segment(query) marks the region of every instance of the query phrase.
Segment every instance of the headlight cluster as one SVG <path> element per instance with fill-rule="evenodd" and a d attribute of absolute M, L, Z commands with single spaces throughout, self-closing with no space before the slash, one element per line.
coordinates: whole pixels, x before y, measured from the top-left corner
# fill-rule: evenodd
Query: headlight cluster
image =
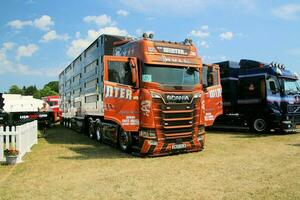
<path fill-rule="evenodd" d="M 145 137 L 156 138 L 156 135 L 155 130 L 145 129 L 143 131 L 142 129 L 139 133 L 140 138 L 141 137 Z"/>
<path fill-rule="evenodd" d="M 158 93 L 152 92 L 151 93 L 152 98 L 160 99 L 161 97 Z"/>
<path fill-rule="evenodd" d="M 194 96 L 194 98 L 200 98 L 201 97 L 201 93 L 196 93 Z"/>

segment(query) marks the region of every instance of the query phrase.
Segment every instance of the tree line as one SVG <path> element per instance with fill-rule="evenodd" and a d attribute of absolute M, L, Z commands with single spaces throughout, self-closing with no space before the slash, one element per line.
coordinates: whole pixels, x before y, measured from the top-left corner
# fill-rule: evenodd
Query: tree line
<path fill-rule="evenodd" d="M 44 85 L 45 86 L 41 89 L 38 89 L 35 85 L 27 86 L 29 87 L 24 86 L 21 88 L 17 85 L 12 85 L 9 89 L 8 94 L 13 94 L 30 95 L 34 97 L 34 98 L 41 99 L 42 97 L 49 96 L 58 95 L 59 91 L 59 85 L 58 81 L 52 81 L 48 83 Z"/>

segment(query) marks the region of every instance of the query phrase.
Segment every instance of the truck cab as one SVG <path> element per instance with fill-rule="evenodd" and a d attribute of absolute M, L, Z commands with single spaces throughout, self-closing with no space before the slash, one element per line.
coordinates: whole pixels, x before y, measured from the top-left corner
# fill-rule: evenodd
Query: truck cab
<path fill-rule="evenodd" d="M 133 41 L 117 46 L 114 50 L 114 56 L 104 56 L 104 70 L 106 70 L 104 77 L 106 91 L 104 99 L 105 108 L 104 113 L 105 118 L 117 121 L 126 130 L 123 137 L 128 138 L 127 132 L 139 132 L 139 138 L 133 137 L 131 141 L 133 145 L 138 147 L 142 155 L 146 154 L 159 155 L 180 152 L 198 151 L 202 149 L 204 145 L 205 133 L 204 128 L 205 124 L 204 117 L 205 96 L 201 82 L 202 61 L 197 55 L 195 47 L 189 42 L 179 44 L 175 43 L 160 41 L 154 41 L 149 38 L 145 37 L 141 40 Z M 131 68 L 131 77 L 130 82 L 126 81 L 126 61 Z M 119 95 L 124 96 L 122 100 Z M 124 65 L 119 63 L 124 61 Z M 119 79 L 115 77 L 124 77 Z M 134 101 L 128 101 L 129 98 Z M 119 94 L 115 93 L 120 90 Z M 119 103 L 115 103 L 116 99 Z"/>
<path fill-rule="evenodd" d="M 221 82 L 223 89 L 223 96 L 224 114 L 216 122 L 217 125 L 229 123 L 237 127 L 241 125 L 249 126 L 252 131 L 259 133 L 267 132 L 268 130 L 275 129 L 285 132 L 294 132 L 298 130 L 297 126 L 300 122 L 300 93 L 298 79 L 298 75 L 287 70 L 283 65 L 272 63 L 269 64 L 252 60 L 242 59 L 239 63 L 231 61 L 227 61 L 219 63 L 221 74 Z"/>
<path fill-rule="evenodd" d="M 276 75 L 272 74 L 268 74 L 266 77 L 266 82 L 267 100 L 268 106 L 274 118 L 274 122 L 279 124 L 280 129 L 286 132 L 292 132 L 299 131 L 300 117 L 300 92 L 299 79 L 298 75 L 287 70 L 283 66 L 275 65 Z"/>

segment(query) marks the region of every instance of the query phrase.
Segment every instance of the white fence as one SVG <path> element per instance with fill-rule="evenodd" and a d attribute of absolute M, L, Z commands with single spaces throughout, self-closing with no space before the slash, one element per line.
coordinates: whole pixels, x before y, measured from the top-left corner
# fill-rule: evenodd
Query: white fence
<path fill-rule="evenodd" d="M 38 133 L 37 125 L 37 121 L 32 121 L 34 122 L 27 123 L 19 126 L 15 126 L 11 127 L 11 129 L 7 126 L 5 130 L 4 127 L 0 127 L 0 161 L 5 161 L 4 150 L 7 149 L 12 148 L 10 147 L 17 149 L 19 152 L 17 163 L 22 162 L 22 157 L 28 152 L 30 152 L 31 147 L 35 144 L 37 144 L 37 131 Z"/>

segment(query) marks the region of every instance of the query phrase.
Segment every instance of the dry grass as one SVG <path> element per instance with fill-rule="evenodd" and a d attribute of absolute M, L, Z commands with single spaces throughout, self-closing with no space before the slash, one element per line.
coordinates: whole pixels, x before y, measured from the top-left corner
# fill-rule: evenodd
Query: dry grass
<path fill-rule="evenodd" d="M 0 199 L 144 199 L 286 199 L 300 199 L 300 134 L 284 135 L 264 135 L 260 136 L 247 133 L 228 133 L 212 132 L 208 133 L 206 150 L 202 152 L 155 158 L 139 158 L 124 154 L 113 148 L 90 140 L 85 136 L 63 128 L 55 128 L 49 131 L 48 138 L 39 140 L 39 144 L 34 147 L 32 152 L 26 155 L 24 162 L 14 167 L 0 165 Z"/>

